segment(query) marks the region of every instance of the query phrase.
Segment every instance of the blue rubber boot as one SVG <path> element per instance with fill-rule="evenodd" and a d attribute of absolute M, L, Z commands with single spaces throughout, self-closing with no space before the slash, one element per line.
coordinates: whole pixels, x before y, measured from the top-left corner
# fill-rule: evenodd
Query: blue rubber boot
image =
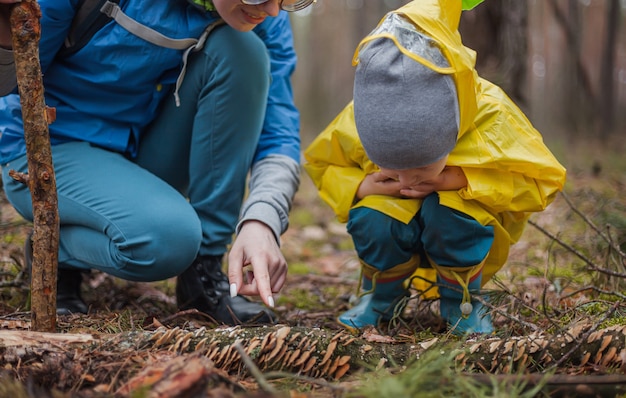
<path fill-rule="evenodd" d="M 340 315 L 337 320 L 341 324 L 348 329 L 355 332 L 367 326 L 378 326 L 380 321 L 389 321 L 395 313 L 403 309 L 397 305 L 408 295 L 408 290 L 404 285 L 405 280 L 409 278 L 417 266 L 417 262 L 414 258 L 408 262 L 383 271 L 377 271 L 372 267 L 362 262 L 363 272 L 362 287 L 365 292 L 354 307 Z"/>
<path fill-rule="evenodd" d="M 480 301 L 474 299 L 470 299 L 469 294 L 474 295 L 478 294 L 481 286 L 482 276 L 482 270 L 470 279 L 465 290 L 460 283 L 456 283 L 438 274 L 437 279 L 440 295 L 440 309 L 441 317 L 445 319 L 451 332 L 456 335 L 462 335 L 474 333 L 481 333 L 488 334 L 492 333 L 494 329 L 491 317 L 488 313 L 488 307 L 484 306 Z M 452 274 L 452 272 L 446 272 L 446 274 Z"/>

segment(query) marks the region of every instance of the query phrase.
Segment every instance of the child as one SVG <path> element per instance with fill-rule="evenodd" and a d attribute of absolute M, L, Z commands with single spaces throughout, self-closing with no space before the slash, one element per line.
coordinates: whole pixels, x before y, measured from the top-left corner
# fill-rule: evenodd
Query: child
<path fill-rule="evenodd" d="M 506 262 L 510 245 L 519 239 L 531 212 L 543 211 L 564 186 L 565 170 L 544 144 L 540 135 L 517 107 L 500 88 L 478 76 L 475 70 L 475 53 L 462 45 L 458 29 L 462 2 L 446 0 L 418 0 L 386 15 L 375 30 L 360 43 L 355 55 L 356 70 L 353 100 L 305 151 L 305 169 L 319 189 L 322 199 L 332 207 L 341 222 L 346 222 L 362 266 L 362 285 L 366 293 L 357 305 L 340 316 L 338 321 L 347 328 L 358 329 L 390 319 L 399 300 L 407 294 L 407 280 L 420 281 L 415 275 L 436 275 L 441 315 L 455 334 L 494 332 L 492 322 L 482 303 L 473 296 Z"/>

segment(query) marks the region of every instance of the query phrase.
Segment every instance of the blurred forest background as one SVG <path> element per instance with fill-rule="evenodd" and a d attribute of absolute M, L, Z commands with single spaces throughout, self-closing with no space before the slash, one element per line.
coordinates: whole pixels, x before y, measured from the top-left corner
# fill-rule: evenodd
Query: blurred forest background
<path fill-rule="evenodd" d="M 560 160 L 566 164 L 586 169 L 601 168 L 605 151 L 621 151 L 626 125 L 626 0 L 486 0 L 473 10 L 464 12 L 461 21 L 461 32 L 464 44 L 477 52 L 477 69 L 482 76 L 501 86 L 527 114 Z M 406 4 L 407 0 L 318 0 L 314 6 L 293 15 L 292 19 L 299 61 L 294 80 L 295 95 L 302 114 L 303 148 L 321 131 L 348 102 L 352 95 L 354 68 L 351 64 L 353 53 L 360 40 L 373 29 L 385 13 Z"/>
<path fill-rule="evenodd" d="M 521 240 L 512 248 L 507 266 L 489 283 L 495 321 L 501 348 L 514 347 L 515 359 L 504 349 L 493 355 L 491 339 L 487 356 L 478 351 L 479 362 L 467 356 L 462 362 L 471 370 L 476 362 L 481 369 L 504 375 L 522 372 L 571 375 L 577 394 L 581 375 L 618 375 L 620 382 L 611 379 L 616 389 L 624 386 L 626 317 L 626 175 L 625 139 L 626 135 L 626 0 L 486 0 L 475 9 L 463 13 L 460 28 L 464 44 L 477 52 L 478 73 L 502 87 L 542 133 L 549 147 L 569 171 L 567 188 L 546 211 L 534 215 Z M 391 322 L 383 336 L 367 331 L 359 342 L 367 341 L 367 348 L 392 347 L 421 359 L 401 373 L 397 361 L 391 359 L 392 373 L 356 356 L 330 357 L 338 342 L 318 343 L 307 331 L 328 329 L 341 336 L 335 317 L 348 308 L 357 288 L 360 266 L 345 226 L 336 222 L 329 206 L 323 206 L 310 179 L 304 175 L 281 247 L 288 262 L 290 277 L 277 299 L 275 309 L 284 325 L 280 330 L 257 328 L 265 337 L 244 338 L 250 351 L 271 353 L 272 359 L 255 357 L 266 377 L 273 369 L 276 387 L 302 397 L 343 396 L 443 396 L 451 396 L 528 397 L 536 395 L 519 392 L 530 379 L 521 379 L 517 388 L 504 378 L 498 383 L 484 378 L 485 387 L 500 391 L 476 394 L 476 384 L 457 374 L 459 358 L 454 350 L 444 356 L 434 341 L 451 342 L 437 313 L 437 303 L 414 296 L 399 322 Z M 261 387 L 269 391 L 265 377 L 245 374 L 236 351 L 242 342 L 189 345 L 191 333 L 211 333 L 216 323 L 201 314 L 176 309 L 174 278 L 156 283 L 129 282 L 92 271 L 83 285 L 82 292 L 91 309 L 88 315 L 59 316 L 57 328 L 71 338 L 71 333 L 102 333 L 112 337 L 87 349 L 73 349 L 54 343 L 46 361 L 4 353 L 0 378 L 0 396 L 49 397 L 42 390 L 55 388 L 74 396 L 93 397 L 134 385 L 139 393 L 118 395 L 138 397 L 143 393 L 171 387 L 171 396 L 182 397 L 181 382 L 202 378 L 195 386 L 210 391 L 216 382 L 221 393 L 202 396 L 235 397 L 222 386 L 229 380 L 253 391 Z M 352 98 L 354 68 L 351 63 L 355 48 L 387 12 L 406 4 L 409 0 L 317 0 L 316 5 L 291 15 L 299 60 L 293 85 L 301 116 L 303 149 L 323 130 Z M 29 291 L 23 248 L 31 224 L 20 218 L 0 194 L 0 315 L 0 330 L 30 330 Z M 301 378 L 326 372 L 314 359 L 324 357 L 325 369 L 350 360 L 350 372 L 338 385 Z M 536 351 L 539 332 L 568 336 L 567 344 L 554 340 L 553 352 Z M 297 368 L 277 360 L 283 353 L 298 353 Z M 130 343 L 126 336 L 138 336 L 141 332 L 157 345 Z M 196 353 L 216 361 L 217 370 L 197 362 Z M 272 347 L 261 350 L 255 345 L 260 341 Z M 596 394 L 600 382 L 594 381 L 594 396 L 616 396 Z M 562 390 L 564 378 L 553 381 Z M 523 347 L 519 336 L 530 336 Z M 33 379 L 43 388 L 33 391 Z M 382 379 L 391 374 L 395 385 Z M 160 384 L 151 385 L 156 374 Z M 290 345 L 283 343 L 290 332 Z M 306 359 L 307 373 L 301 369 Z"/>

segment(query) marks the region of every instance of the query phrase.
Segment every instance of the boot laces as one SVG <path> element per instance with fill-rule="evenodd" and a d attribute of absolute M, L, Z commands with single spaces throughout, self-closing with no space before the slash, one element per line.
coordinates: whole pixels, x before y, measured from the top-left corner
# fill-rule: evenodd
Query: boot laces
<path fill-rule="evenodd" d="M 202 261 L 198 261 L 194 266 L 197 272 L 205 293 L 208 298 L 215 304 L 226 294 L 229 293 L 228 279 L 221 269 L 221 264 L 219 261 L 211 260 L 206 260 Z"/>

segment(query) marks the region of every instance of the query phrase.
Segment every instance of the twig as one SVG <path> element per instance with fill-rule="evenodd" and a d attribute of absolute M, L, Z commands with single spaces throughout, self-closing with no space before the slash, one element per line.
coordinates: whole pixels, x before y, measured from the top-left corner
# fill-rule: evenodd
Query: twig
<path fill-rule="evenodd" d="M 606 235 L 585 215 L 576 208 L 566 194 L 562 192 L 561 194 L 564 199 L 569 206 L 572 211 L 580 217 L 609 244 L 611 248 L 617 252 L 622 258 L 626 258 L 626 253 L 624 253 L 618 245 L 611 239 L 610 234 Z"/>
<path fill-rule="evenodd" d="M 547 300 L 547 295 L 548 285 L 544 285 L 541 297 L 542 303 L 542 311 L 545 317 L 551 325 L 552 325 L 558 330 L 563 331 L 563 328 L 547 313 L 549 306 Z M 553 248 L 553 244 L 558 240 L 552 240 L 549 246 L 549 253 L 552 253 Z M 546 263 L 546 273 L 548 272 L 550 255 L 548 255 Z M 548 277 L 544 272 L 544 277 L 547 281 Z M 574 336 L 569 336 L 572 337 Z"/>
<path fill-rule="evenodd" d="M 529 220 L 528 223 L 533 226 L 560 245 L 569 251 L 577 257 L 583 261 L 593 270 L 610 276 L 614 276 L 620 278 L 626 278 L 626 274 L 614 271 L 604 268 L 600 267 L 596 265 L 589 259 L 577 250 L 570 245 L 566 243 L 553 234 L 548 231 L 531 220 Z"/>
<path fill-rule="evenodd" d="M 198 309 L 187 309 L 189 310 L 185 310 L 177 312 L 171 315 L 160 320 L 158 321 L 163 324 L 167 323 L 176 319 L 176 318 L 183 317 L 189 315 L 197 315 L 203 317 L 216 324 L 218 324 L 218 323 L 214 318 L 207 314 L 197 310 Z"/>
<path fill-rule="evenodd" d="M 284 372 L 275 371 L 266 373 L 265 376 L 268 379 L 274 379 L 287 378 L 302 381 L 309 383 L 314 384 L 337 391 L 345 392 L 347 389 L 339 385 L 328 382 L 326 380 L 317 378 L 313 378 L 301 375 L 292 374 Z"/>
<path fill-rule="evenodd" d="M 536 332 L 541 330 L 539 327 L 531 323 L 522 320 L 496 307 L 479 295 L 472 294 L 471 297 L 492 310 L 492 313 L 496 313 L 504 317 L 514 321 Z M 513 294 L 512 296 L 518 299 Z"/>
<path fill-rule="evenodd" d="M 252 360 L 247 354 L 239 341 L 235 341 L 232 348 L 235 348 L 239 354 L 241 359 L 250 372 L 250 373 L 256 380 L 258 384 L 261 389 L 269 394 L 276 395 L 278 394 L 277 390 L 268 382 L 259 369 Z"/>
<path fill-rule="evenodd" d="M 626 295 L 623 294 L 615 291 L 610 291 L 604 290 L 594 286 L 586 286 L 588 287 L 581 288 L 559 298 L 559 302 L 567 298 L 572 297 L 583 292 L 587 290 L 591 290 L 601 294 L 618 296 L 617 297 L 619 298 L 626 301 Z"/>
<path fill-rule="evenodd" d="M 29 176 L 27 180 L 31 196 L 34 231 L 32 240 L 33 256 L 31 271 L 31 306 L 33 330 L 52 332 L 56 331 L 56 304 L 59 226 L 58 203 L 55 174 L 52 159 L 48 125 L 51 121 L 50 114 L 46 111 L 41 66 L 39 60 L 39 44 L 41 36 L 41 10 L 36 0 L 23 0 L 12 7 L 10 14 L 10 25 L 17 84 L 19 91 Z"/>
<path fill-rule="evenodd" d="M 14 170 L 9 170 L 9 176 L 11 176 L 14 180 L 27 186 L 29 186 L 29 184 L 30 178 L 28 173 L 19 172 Z"/>

